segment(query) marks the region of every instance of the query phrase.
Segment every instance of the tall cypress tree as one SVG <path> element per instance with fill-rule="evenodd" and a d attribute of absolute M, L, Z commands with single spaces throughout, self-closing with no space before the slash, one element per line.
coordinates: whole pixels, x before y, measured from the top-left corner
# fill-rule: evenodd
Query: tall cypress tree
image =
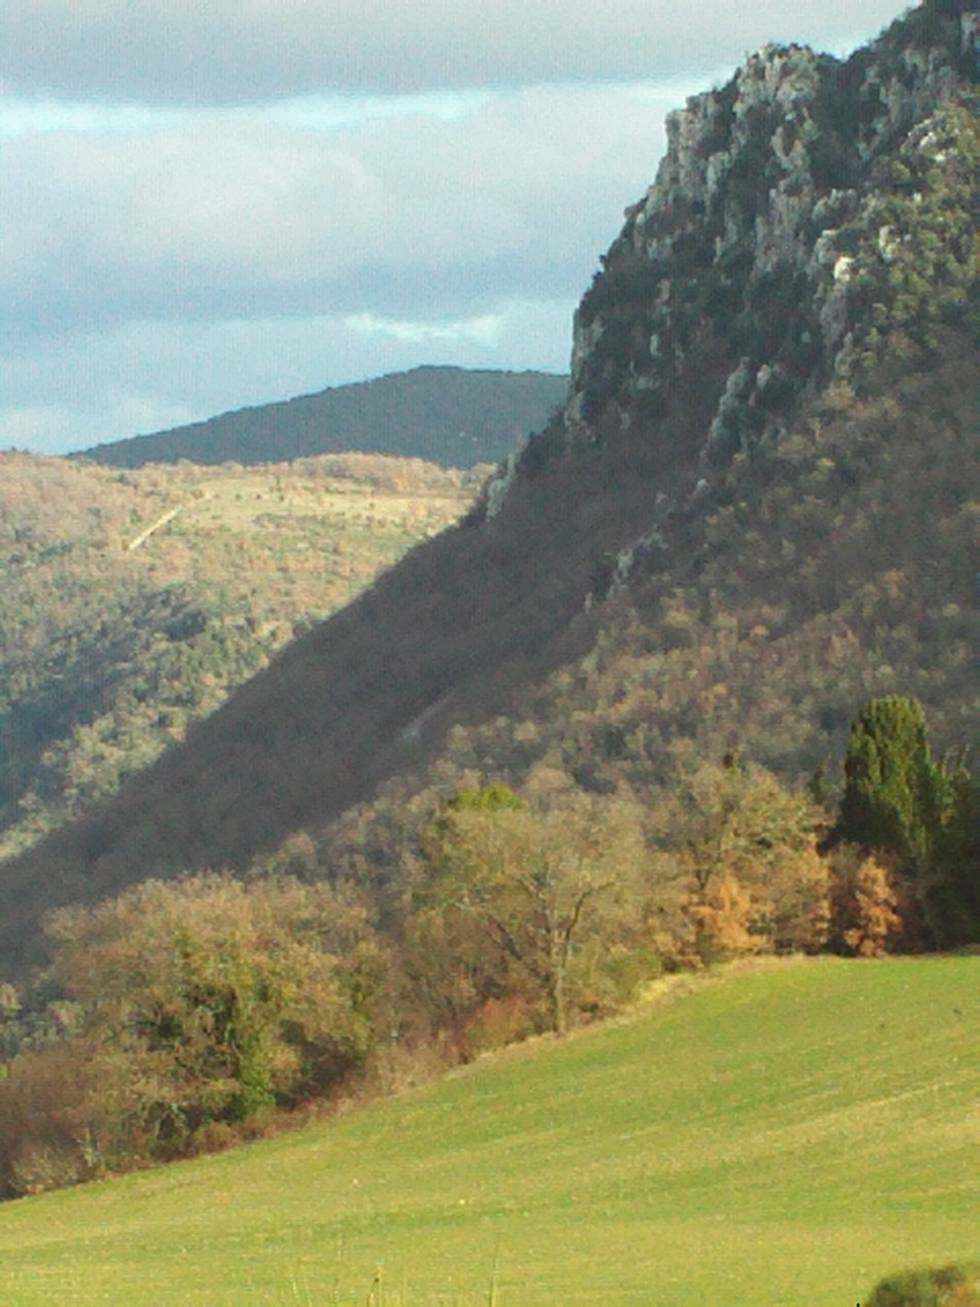
<path fill-rule="evenodd" d="M 933 760 L 927 738 L 925 717 L 921 704 L 914 698 L 895 695 L 870 700 L 853 726 L 845 766 L 845 787 L 834 837 L 889 854 L 897 870 L 911 886 L 922 916 L 921 925 L 936 947 L 975 942 L 980 936 L 980 849 L 977 824 L 980 817 L 980 791 L 977 778 L 962 759 L 955 767 Z"/>
<path fill-rule="evenodd" d="M 845 784 L 837 830 L 839 837 L 869 848 L 885 850 L 895 855 L 903 869 L 913 874 L 926 868 L 943 819 L 948 787 L 941 767 L 933 760 L 927 738 L 925 717 L 921 704 L 912 697 L 893 695 L 870 700 L 853 726 L 845 764 Z"/>
<path fill-rule="evenodd" d="M 948 816 L 937 838 L 934 855 L 936 888 L 934 895 L 934 916 L 942 942 L 948 946 L 980 942 L 980 777 L 962 762 L 949 771 L 950 805 Z"/>

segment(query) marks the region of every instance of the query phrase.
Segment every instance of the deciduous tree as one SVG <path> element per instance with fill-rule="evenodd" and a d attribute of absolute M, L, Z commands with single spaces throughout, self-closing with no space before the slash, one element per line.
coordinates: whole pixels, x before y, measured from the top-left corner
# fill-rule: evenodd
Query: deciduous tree
<path fill-rule="evenodd" d="M 645 850 L 636 808 L 627 802 L 568 792 L 537 812 L 505 787 L 495 786 L 456 794 L 426 833 L 423 849 L 431 880 L 420 897 L 421 908 L 434 905 L 460 922 L 455 944 L 482 947 L 489 973 L 508 971 L 515 986 L 526 985 L 543 1003 L 548 1028 L 563 1035 L 568 1025 L 569 981 L 575 957 L 599 939 L 609 940 L 618 928 L 639 917 L 638 891 Z M 463 954 L 457 964 L 472 966 L 472 957 Z"/>

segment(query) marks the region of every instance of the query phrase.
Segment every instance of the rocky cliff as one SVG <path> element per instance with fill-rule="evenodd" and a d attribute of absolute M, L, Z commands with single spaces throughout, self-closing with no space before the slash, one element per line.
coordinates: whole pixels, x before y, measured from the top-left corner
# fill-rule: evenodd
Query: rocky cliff
<path fill-rule="evenodd" d="M 968 110 L 955 109 L 975 73 L 974 34 L 979 17 L 960 0 L 929 0 L 845 62 L 800 46 L 762 48 L 721 88 L 696 96 L 667 119 L 668 148 L 653 185 L 633 207 L 575 315 L 570 392 L 560 421 L 524 451 L 523 470 L 532 474 L 562 450 L 637 429 L 656 443 L 662 418 L 696 388 L 712 391 L 712 416 L 685 455 L 688 479 L 671 488 L 674 496 L 699 493 L 736 453 L 779 438 L 803 401 L 835 378 L 852 380 L 887 355 L 900 331 L 916 345 L 934 343 L 930 330 L 963 303 L 972 276 L 973 226 L 971 191 L 977 161 Z M 499 514 L 502 488 L 498 478 L 491 507 Z"/>

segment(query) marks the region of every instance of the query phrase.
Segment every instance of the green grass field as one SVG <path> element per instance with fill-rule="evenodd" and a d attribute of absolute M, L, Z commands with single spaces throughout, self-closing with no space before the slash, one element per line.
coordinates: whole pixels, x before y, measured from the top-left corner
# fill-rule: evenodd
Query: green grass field
<path fill-rule="evenodd" d="M 495 1307 L 649 1306 L 661 1307 L 852 1307 L 888 1270 L 976 1255 L 980 1164 L 974 1102 L 979 1079 L 980 957 L 771 964 L 695 985 L 631 1020 L 588 1031 L 560 1045 L 543 1041 L 482 1062 L 443 1082 L 292 1135 L 176 1166 L 0 1207 L 0 1303 L 141 1305 L 366 1304 L 378 1265 L 383 1265 L 385 1304 L 488 1305 L 494 1260 L 499 1259 Z"/>

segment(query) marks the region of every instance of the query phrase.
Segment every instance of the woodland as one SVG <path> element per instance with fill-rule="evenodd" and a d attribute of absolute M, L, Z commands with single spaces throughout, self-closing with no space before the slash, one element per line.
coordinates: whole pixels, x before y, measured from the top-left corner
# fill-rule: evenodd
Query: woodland
<path fill-rule="evenodd" d="M 732 751 L 717 763 L 681 764 L 669 787 L 586 792 L 554 768 L 536 768 L 520 793 L 499 782 L 460 789 L 440 803 L 425 795 L 411 805 L 371 811 L 373 847 L 355 822 L 322 846 L 296 834 L 241 879 L 222 873 L 145 881 L 93 907 L 60 908 L 45 921 L 50 961 L 25 984 L 0 986 L 0 1184 L 8 1198 L 227 1145 L 287 1126 L 290 1113 L 359 1084 L 366 1095 L 388 1083 L 400 1062 L 432 1072 L 543 1031 L 557 1036 L 620 1010 L 642 986 L 664 975 L 754 955 L 831 952 L 865 958 L 962 946 L 980 935 L 980 898 L 976 877 L 980 784 L 963 761 L 934 758 L 921 705 L 905 696 L 871 700 L 852 727 L 836 814 L 820 774 L 798 790 Z M 380 880 L 363 859 L 386 839 L 389 873 Z"/>
<path fill-rule="evenodd" d="M 229 463 L 212 467 L 183 463 L 116 472 L 87 462 L 0 453 L 0 777 L 0 859 L 117 792 L 121 782 L 185 737 L 188 727 L 222 704 L 231 690 L 264 667 L 279 648 L 347 602 L 411 547 L 450 524 L 468 508 L 486 471 L 454 472 L 423 461 L 368 454 L 326 455 L 253 467 Z"/>

